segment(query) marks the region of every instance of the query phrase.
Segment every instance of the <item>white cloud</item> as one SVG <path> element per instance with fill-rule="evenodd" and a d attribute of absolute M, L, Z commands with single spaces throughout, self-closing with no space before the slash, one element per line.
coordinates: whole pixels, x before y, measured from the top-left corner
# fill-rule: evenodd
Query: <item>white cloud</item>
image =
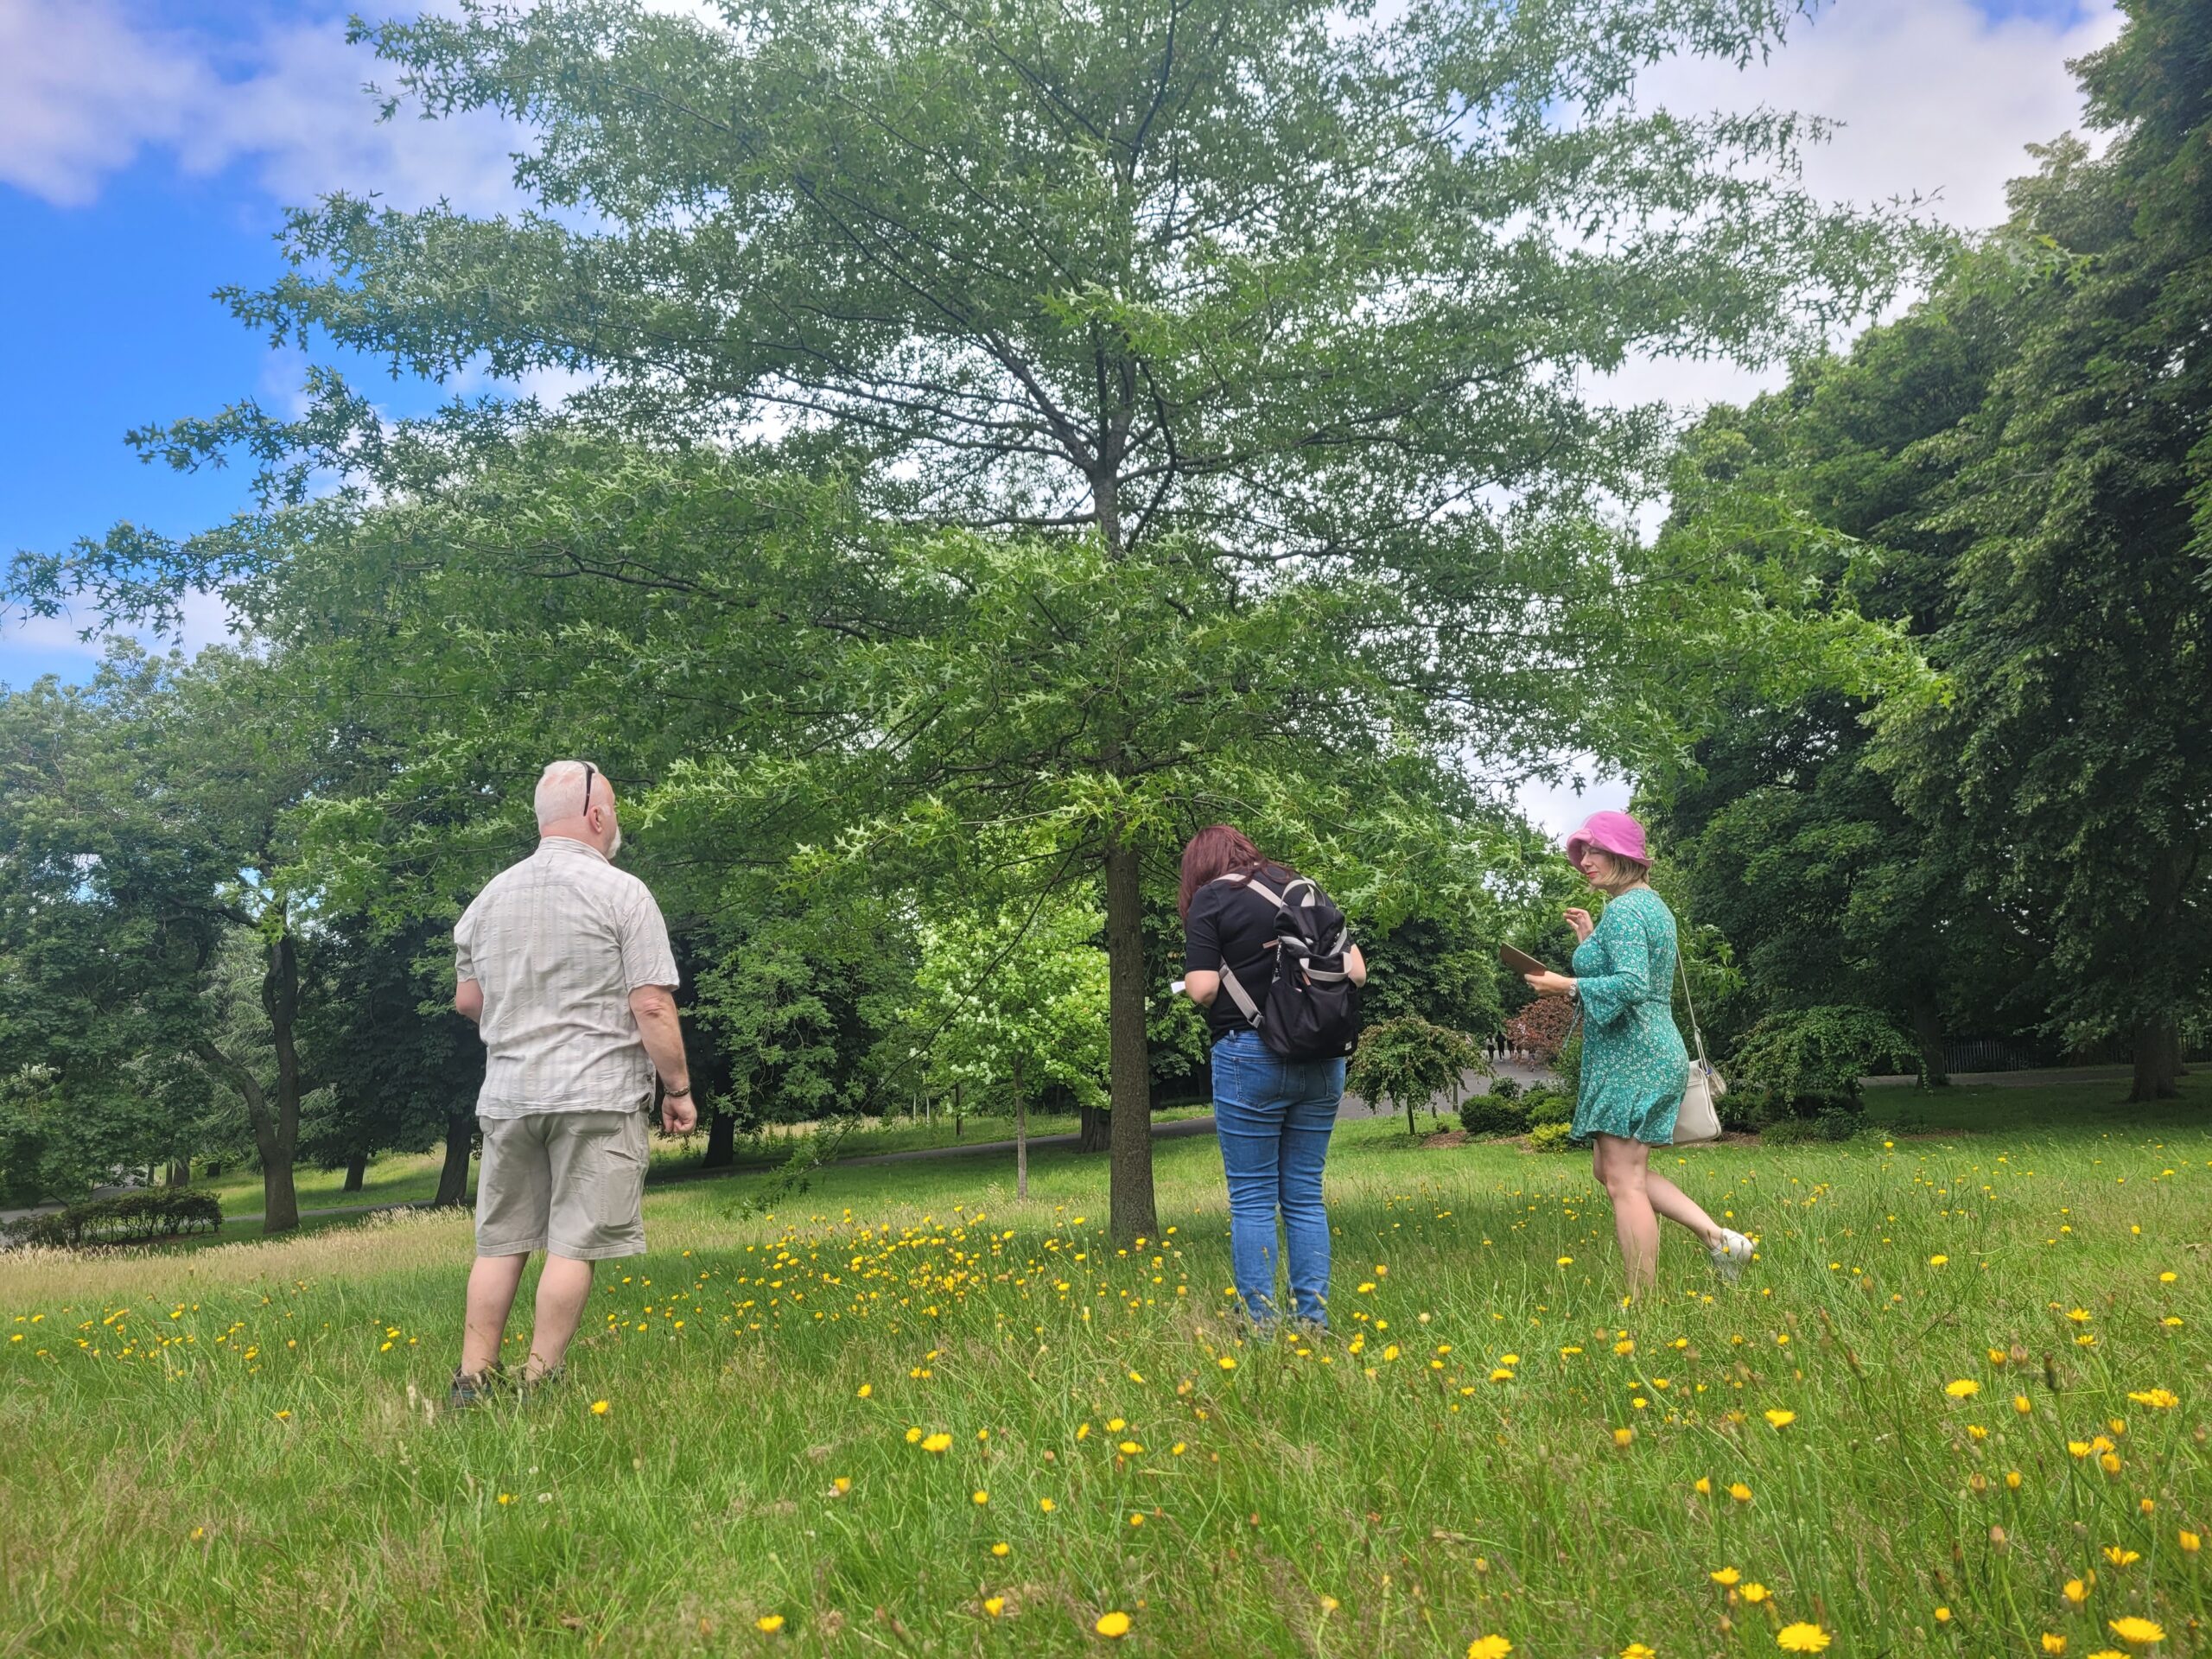
<path fill-rule="evenodd" d="M 2123 21 L 2111 0 L 2082 0 L 2081 16 L 2070 22 L 2017 16 L 1994 19 L 1967 0 L 1839 0 L 1799 29 L 1770 60 L 1739 72 L 1732 64 L 1678 60 L 1654 67 L 1638 84 L 1642 102 L 1684 112 L 1785 109 L 1841 122 L 1840 131 L 1802 153 L 1804 188 L 1821 200 L 1868 206 L 1921 197 L 1922 213 L 1967 231 L 1987 230 L 2005 219 L 2005 183 L 2033 169 L 2024 148 L 2081 126 L 2082 97 L 2067 62 L 2114 39 Z M 1740 402 L 1783 384 L 1786 365 L 1752 370 L 1729 362 L 1639 358 L 1591 384 L 1597 395 L 1627 404 L 1661 400 L 1688 411 L 1716 401 Z"/>
<path fill-rule="evenodd" d="M 516 128 L 481 112 L 427 123 L 404 109 L 391 122 L 376 121 L 377 104 L 363 89 L 381 67 L 365 48 L 346 45 L 343 6 L 311 19 L 272 25 L 242 43 L 222 43 L 159 24 L 120 0 L 0 0 L 0 180 L 62 207 L 94 201 L 105 178 L 149 151 L 168 150 L 188 174 L 205 176 L 242 163 L 267 193 L 290 205 L 340 189 L 378 192 L 395 206 L 413 207 L 446 198 L 465 211 L 493 211 L 515 203 L 510 152 L 519 147 Z"/>

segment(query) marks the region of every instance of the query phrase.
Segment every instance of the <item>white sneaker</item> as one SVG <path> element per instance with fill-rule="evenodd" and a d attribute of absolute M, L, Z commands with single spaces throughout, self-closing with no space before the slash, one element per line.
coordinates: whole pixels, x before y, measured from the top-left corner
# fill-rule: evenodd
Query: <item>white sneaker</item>
<path fill-rule="evenodd" d="M 1754 1247 L 1751 1239 L 1732 1230 L 1723 1229 L 1718 1241 L 1708 1247 L 1708 1255 L 1713 1268 L 1726 1281 L 1732 1283 L 1738 1280 L 1745 1265 L 1751 1260 Z"/>

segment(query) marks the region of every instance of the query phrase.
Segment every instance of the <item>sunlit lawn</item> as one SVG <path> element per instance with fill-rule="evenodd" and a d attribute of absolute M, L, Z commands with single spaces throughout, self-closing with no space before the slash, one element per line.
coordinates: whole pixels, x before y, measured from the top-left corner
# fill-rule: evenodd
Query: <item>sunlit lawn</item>
<path fill-rule="evenodd" d="M 1008 1158 L 830 1170 L 767 1217 L 733 1210 L 765 1177 L 666 1185 L 648 1197 L 653 1254 L 605 1273 L 563 1388 L 454 1421 L 431 1412 L 454 1357 L 467 1222 L 423 1214 L 190 1255 L 0 1259 L 0 1653 L 1071 1653 L 1102 1650 L 1101 1616 L 1126 1614 L 1125 1651 L 1182 1655 L 1459 1655 L 1493 1634 L 1524 1655 L 1771 1655 L 1788 1626 L 1817 1627 L 1840 1654 L 2029 1655 L 2060 1636 L 2076 1659 L 2164 1631 L 2154 1654 L 2202 1651 L 2212 1358 L 2204 1252 L 2212 1241 L 2212 1089 L 2197 1078 L 2182 1107 L 2145 1121 L 2054 1124 L 2073 1091 L 2012 1092 L 1987 1134 L 1691 1152 L 1667 1167 L 1763 1243 L 1742 1288 L 1719 1287 L 1677 1236 L 1650 1306 L 1619 1306 L 1608 1211 L 1579 1156 L 1539 1157 L 1508 1145 L 1411 1149 L 1389 1119 L 1348 1126 L 1330 1166 L 1338 1240 L 1334 1338 L 1256 1344 L 1225 1313 L 1224 1205 L 1210 1139 L 1160 1143 L 1162 1237 L 1126 1255 L 1104 1241 L 1104 1159 L 1045 1153 L 1021 1205 Z"/>

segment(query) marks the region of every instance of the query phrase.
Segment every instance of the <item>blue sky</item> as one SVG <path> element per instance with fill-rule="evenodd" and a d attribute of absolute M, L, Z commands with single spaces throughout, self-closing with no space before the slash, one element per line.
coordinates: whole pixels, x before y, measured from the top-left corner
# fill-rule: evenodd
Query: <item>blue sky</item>
<path fill-rule="evenodd" d="M 248 395 L 280 405 L 297 383 L 299 359 L 247 334 L 210 295 L 219 285 L 264 283 L 281 269 L 274 238 L 283 207 L 334 188 L 377 189 L 403 207 L 446 195 L 476 212 L 508 202 L 505 156 L 516 137 L 491 122 L 377 124 L 360 85 L 378 73 L 365 53 L 342 44 L 345 7 L 261 0 L 0 0 L 0 373 L 11 393 L 0 405 L 0 558 L 21 548 L 51 549 L 125 518 L 172 534 L 188 533 L 245 505 L 245 479 L 234 471 L 185 476 L 140 463 L 122 441 L 129 428 L 213 410 Z M 2076 119 L 2064 59 L 2110 35 L 2108 0 L 1838 0 L 1763 73 L 1745 76 L 1710 66 L 1671 67 L 1653 76 L 1653 95 L 1688 105 L 1773 103 L 1842 117 L 1847 134 L 1808 169 L 1816 188 L 1863 200 L 1934 187 L 1961 223 L 1989 223 L 2025 141 L 2047 137 Z M 76 643 L 67 625 L 0 616 L 0 682 L 22 685 L 45 671 L 81 677 L 98 649 Z M 1692 382 L 1673 365 L 1648 382 L 1633 371 L 1621 378 L 1625 395 L 1739 396 L 1759 382 L 1728 370 L 1704 371 Z M 430 389 L 383 383 L 394 413 L 424 406 Z M 219 630 L 219 610 L 209 605 L 197 617 L 198 635 Z M 1544 798 L 1541 816 L 1572 814 L 1577 802 Z"/>

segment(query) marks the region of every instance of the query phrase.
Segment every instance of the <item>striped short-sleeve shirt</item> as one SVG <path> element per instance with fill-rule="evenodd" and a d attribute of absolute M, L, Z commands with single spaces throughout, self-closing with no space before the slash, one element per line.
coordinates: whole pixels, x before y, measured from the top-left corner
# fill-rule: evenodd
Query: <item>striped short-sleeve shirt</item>
<path fill-rule="evenodd" d="M 457 979 L 477 982 L 484 995 L 480 1031 L 487 1055 L 479 1116 L 497 1120 L 546 1112 L 642 1109 L 651 1103 L 654 1074 L 628 1001 L 631 991 L 650 985 L 674 988 L 679 979 L 664 918 L 646 886 L 581 841 L 555 836 L 543 840 L 534 855 L 496 875 L 469 906 L 454 929 Z"/>

